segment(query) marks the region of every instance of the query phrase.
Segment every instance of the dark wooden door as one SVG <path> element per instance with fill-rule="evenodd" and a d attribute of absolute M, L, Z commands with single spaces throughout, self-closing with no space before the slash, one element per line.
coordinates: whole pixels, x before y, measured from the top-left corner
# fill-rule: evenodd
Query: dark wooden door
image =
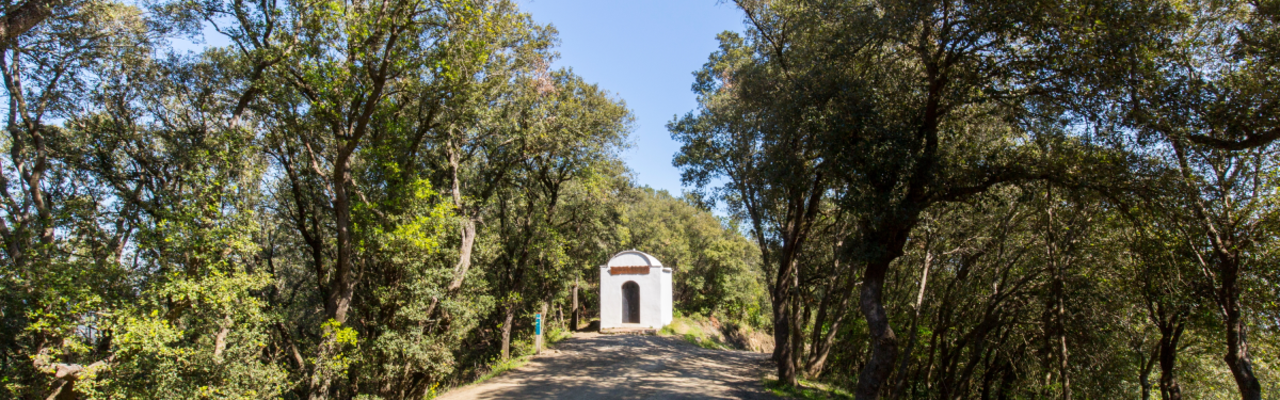
<path fill-rule="evenodd" d="M 640 301 L 638 284 L 634 282 L 627 282 L 622 286 L 623 296 L 623 302 L 622 306 L 624 323 L 640 323 Z"/>

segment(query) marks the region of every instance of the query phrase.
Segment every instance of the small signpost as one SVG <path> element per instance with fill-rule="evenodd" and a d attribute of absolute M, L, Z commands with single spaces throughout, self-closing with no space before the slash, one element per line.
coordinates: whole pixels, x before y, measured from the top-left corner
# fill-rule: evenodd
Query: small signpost
<path fill-rule="evenodd" d="M 540 313 L 535 315 L 535 354 L 539 354 L 541 353 L 543 337 L 542 336 L 542 315 L 544 315 Z"/>

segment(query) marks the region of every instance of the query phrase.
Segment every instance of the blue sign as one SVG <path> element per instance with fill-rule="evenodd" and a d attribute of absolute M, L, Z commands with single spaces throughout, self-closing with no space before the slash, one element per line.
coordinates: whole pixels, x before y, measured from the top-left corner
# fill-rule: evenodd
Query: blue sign
<path fill-rule="evenodd" d="M 539 312 L 539 314 L 535 314 L 535 334 L 540 336 L 541 334 L 542 336 L 542 316 Z"/>

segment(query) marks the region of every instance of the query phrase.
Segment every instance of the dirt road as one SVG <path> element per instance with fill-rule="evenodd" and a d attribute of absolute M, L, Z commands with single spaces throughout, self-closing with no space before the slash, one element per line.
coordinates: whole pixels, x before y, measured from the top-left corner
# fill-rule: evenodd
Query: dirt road
<path fill-rule="evenodd" d="M 535 358 L 524 366 L 478 385 L 455 389 L 439 398 L 445 400 L 482 399 L 755 399 L 779 399 L 761 387 L 761 378 L 768 369 L 768 354 L 739 351 L 720 351 L 703 349 L 673 337 L 626 335 L 601 335 L 593 333 L 576 333 L 575 337 L 559 343 L 554 352 Z"/>

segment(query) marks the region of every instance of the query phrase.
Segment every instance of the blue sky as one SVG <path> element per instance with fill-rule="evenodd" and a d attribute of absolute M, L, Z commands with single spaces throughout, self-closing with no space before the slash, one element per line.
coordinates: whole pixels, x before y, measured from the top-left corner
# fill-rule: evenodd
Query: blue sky
<path fill-rule="evenodd" d="M 560 58 L 554 65 L 558 67 L 571 67 L 575 73 L 626 101 L 636 118 L 631 147 L 623 153 L 623 158 L 634 173 L 638 184 L 666 190 L 677 196 L 682 192 L 679 170 L 672 166 L 672 157 L 679 149 L 679 144 L 672 140 L 665 126 L 675 115 L 682 115 L 694 109 L 697 100 L 690 90 L 694 73 L 717 47 L 716 34 L 726 30 L 741 31 L 743 15 L 732 4 L 714 0 L 518 0 L 519 6 L 539 23 L 555 25 L 560 34 Z"/>

